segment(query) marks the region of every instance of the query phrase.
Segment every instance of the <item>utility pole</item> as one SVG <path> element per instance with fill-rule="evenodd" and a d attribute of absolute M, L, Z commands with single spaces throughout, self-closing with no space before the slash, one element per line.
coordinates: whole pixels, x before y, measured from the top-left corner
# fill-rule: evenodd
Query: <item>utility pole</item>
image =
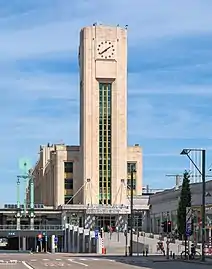
<path fill-rule="evenodd" d="M 131 193 L 130 198 L 131 196 L 130 201 L 131 216 L 130 220 L 131 218 L 131 222 L 130 237 L 130 249 L 129 256 L 133 256 L 133 219 L 134 221 L 133 217 L 134 213 L 133 215 L 133 190 L 134 184 L 133 184 L 134 182 L 133 181 L 134 177 L 135 169 L 133 169 L 133 165 L 131 163 L 131 179 L 130 184 L 131 182 L 130 187 L 131 187 L 130 190 L 131 190 L 130 195 Z"/>
<path fill-rule="evenodd" d="M 206 163 L 206 150 L 203 149 L 202 152 L 202 184 L 202 261 L 205 261 L 205 209 L 206 211 L 205 206 L 206 188 L 206 177 L 205 173 Z"/>

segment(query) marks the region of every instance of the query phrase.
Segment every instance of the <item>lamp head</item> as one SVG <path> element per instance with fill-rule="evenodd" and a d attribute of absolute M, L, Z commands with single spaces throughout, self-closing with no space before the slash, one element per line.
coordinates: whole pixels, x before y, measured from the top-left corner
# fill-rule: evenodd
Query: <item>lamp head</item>
<path fill-rule="evenodd" d="M 189 149 L 183 149 L 181 153 L 179 154 L 184 155 L 188 155 L 189 154 L 191 150 Z"/>

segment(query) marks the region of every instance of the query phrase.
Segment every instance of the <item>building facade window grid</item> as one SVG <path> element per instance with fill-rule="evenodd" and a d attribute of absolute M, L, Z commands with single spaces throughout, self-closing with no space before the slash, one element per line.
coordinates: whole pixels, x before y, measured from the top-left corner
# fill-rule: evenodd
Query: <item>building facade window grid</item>
<path fill-rule="evenodd" d="M 72 162 L 64 162 L 64 202 L 65 204 L 69 202 L 70 201 L 70 204 L 73 204 L 73 200 L 69 201 L 73 196 L 73 167 L 74 163 Z"/>
<path fill-rule="evenodd" d="M 99 204 L 111 204 L 111 87 L 111 83 L 100 83 L 99 86 Z"/>
<path fill-rule="evenodd" d="M 131 183 L 131 172 L 132 170 L 136 172 L 133 173 L 133 191 L 135 195 L 136 193 L 136 182 L 137 178 L 136 167 L 137 163 L 135 162 L 127 162 L 127 183 L 128 191 L 128 195 L 130 195 Z"/>

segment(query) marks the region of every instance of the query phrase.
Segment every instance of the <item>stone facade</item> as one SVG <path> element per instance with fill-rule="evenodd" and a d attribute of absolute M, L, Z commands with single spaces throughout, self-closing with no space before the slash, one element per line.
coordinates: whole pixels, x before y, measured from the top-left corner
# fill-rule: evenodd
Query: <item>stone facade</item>
<path fill-rule="evenodd" d="M 127 204 L 127 186 L 129 183 L 129 178 L 128 163 L 134 163 L 136 168 L 134 193 L 137 195 L 142 195 L 142 151 L 140 145 L 131 146 L 127 146 L 127 30 L 119 27 L 113 27 L 98 25 L 83 28 L 80 33 L 79 58 L 80 76 L 80 146 L 52 145 L 40 147 L 40 158 L 36 165 L 34 170 L 35 186 L 35 203 L 42 203 L 56 206 L 68 202 L 63 198 L 67 194 L 74 196 L 73 202 L 84 204 L 100 204 L 100 200 L 104 204 Z M 73 162 L 73 172 L 66 180 L 64 177 L 64 162 Z M 73 182 L 73 190 L 64 190 L 64 181 L 70 180 L 71 175 Z M 107 100 L 104 108 L 102 105 L 100 87 L 106 87 L 108 91 L 102 90 L 103 94 L 107 95 Z M 102 156 L 100 156 L 100 143 L 105 144 Z M 99 168 L 104 166 L 107 165 L 107 169 L 103 171 Z M 108 116 L 101 121 L 102 113 Z M 105 130 L 101 131 L 100 125 L 104 125 Z M 105 137 L 100 137 L 102 133 L 107 133 Z M 105 179 L 100 183 L 100 177 Z M 99 197 L 106 195 L 107 199 Z M 106 153 L 111 155 L 105 157 Z"/>

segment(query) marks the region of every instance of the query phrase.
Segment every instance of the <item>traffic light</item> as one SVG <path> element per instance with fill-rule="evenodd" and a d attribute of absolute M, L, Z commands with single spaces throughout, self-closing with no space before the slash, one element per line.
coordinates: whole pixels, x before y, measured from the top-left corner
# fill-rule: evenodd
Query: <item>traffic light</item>
<path fill-rule="evenodd" d="M 166 233 L 167 233 L 167 221 L 164 221 L 162 224 L 163 232 Z"/>
<path fill-rule="evenodd" d="M 170 233 L 172 232 L 172 223 L 173 222 L 169 221 L 167 223 L 167 232 Z"/>

